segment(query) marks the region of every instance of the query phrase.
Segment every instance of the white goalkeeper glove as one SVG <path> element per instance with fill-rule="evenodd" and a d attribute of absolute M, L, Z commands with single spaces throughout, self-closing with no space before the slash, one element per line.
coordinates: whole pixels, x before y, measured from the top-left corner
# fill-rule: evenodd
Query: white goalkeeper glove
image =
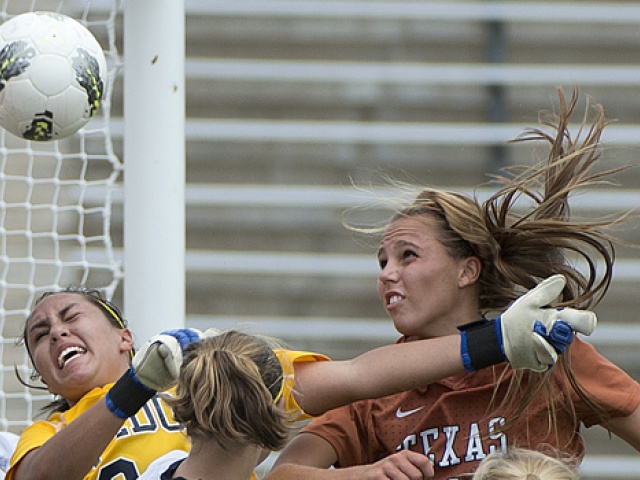
<path fill-rule="evenodd" d="M 127 418 L 133 415 L 158 391 L 164 391 L 176 384 L 183 358 L 184 348 L 192 342 L 200 340 L 203 334 L 197 329 L 181 329 L 165 331 L 149 339 L 136 354 L 129 369 L 108 392 L 106 396 L 107 407 L 116 415 L 121 418 Z"/>
<path fill-rule="evenodd" d="M 136 354 L 132 361 L 134 375 L 147 387 L 157 391 L 164 391 L 176 384 L 182 363 L 184 350 L 187 345 L 202 338 L 204 334 L 196 329 L 187 328 L 183 329 L 168 330 L 150 338 Z"/>
<path fill-rule="evenodd" d="M 464 365 L 467 371 L 472 371 L 507 360 L 515 369 L 528 369 L 540 372 L 545 371 L 555 364 L 558 357 L 573 340 L 574 332 L 590 335 L 598 322 L 594 312 L 567 308 L 562 309 L 547 307 L 562 291 L 566 283 L 564 275 L 554 275 L 544 280 L 537 286 L 519 298 L 494 321 L 480 321 L 462 327 L 461 350 Z"/>

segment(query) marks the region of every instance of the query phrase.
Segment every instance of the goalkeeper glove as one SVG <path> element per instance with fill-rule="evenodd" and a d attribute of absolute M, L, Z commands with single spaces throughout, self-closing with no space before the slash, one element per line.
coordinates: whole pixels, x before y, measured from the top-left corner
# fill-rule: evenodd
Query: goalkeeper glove
<path fill-rule="evenodd" d="M 482 320 L 461 327 L 461 353 L 465 369 L 470 372 L 507 360 L 515 369 L 528 369 L 540 372 L 547 370 L 554 365 L 558 357 L 573 340 L 574 332 L 590 335 L 595 328 L 597 321 L 595 313 L 571 308 L 558 309 L 545 306 L 550 303 L 561 293 L 567 281 L 563 275 L 555 275 L 544 280 L 536 287 L 519 298 L 494 321 Z"/>
<path fill-rule="evenodd" d="M 132 361 L 132 365 L 108 392 L 106 398 L 108 408 L 116 415 L 121 418 L 127 418 L 135 414 L 158 391 L 166 390 L 176 384 L 182 362 L 184 348 L 192 342 L 200 340 L 202 333 L 195 329 L 178 329 L 166 331 L 149 339 L 136 354 Z"/>

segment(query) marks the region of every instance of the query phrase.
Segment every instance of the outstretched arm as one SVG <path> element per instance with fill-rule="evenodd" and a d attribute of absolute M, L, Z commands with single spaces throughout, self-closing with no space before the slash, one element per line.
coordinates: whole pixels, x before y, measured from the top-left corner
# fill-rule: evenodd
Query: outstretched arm
<path fill-rule="evenodd" d="M 296 363 L 294 397 L 302 409 L 308 414 L 318 415 L 336 407 L 362 399 L 377 398 L 423 386 L 455 374 L 472 371 L 507 361 L 515 368 L 543 371 L 554 365 L 559 355 L 572 340 L 575 331 L 589 335 L 595 329 L 596 317 L 593 312 L 570 309 L 558 309 L 546 307 L 561 293 L 566 281 L 561 274 L 546 279 L 515 301 L 497 320 L 476 322 L 459 334 L 380 347 L 347 361 Z"/>
<path fill-rule="evenodd" d="M 392 345 L 376 348 L 350 360 L 340 361 L 295 363 L 295 378 L 294 397 L 302 409 L 310 415 L 319 415 L 328 410 L 359 400 L 370 398 L 377 398 L 426 385 L 436 381 L 465 371 L 460 353 L 460 335 L 449 336 Z"/>

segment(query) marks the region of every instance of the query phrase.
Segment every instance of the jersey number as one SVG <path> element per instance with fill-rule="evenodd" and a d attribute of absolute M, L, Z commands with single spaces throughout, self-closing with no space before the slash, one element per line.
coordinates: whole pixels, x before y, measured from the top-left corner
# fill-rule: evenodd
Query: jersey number
<path fill-rule="evenodd" d="M 98 480 L 133 480 L 137 479 L 139 475 L 134 462 L 128 459 L 120 458 L 109 464 L 102 467 L 98 476 Z"/>

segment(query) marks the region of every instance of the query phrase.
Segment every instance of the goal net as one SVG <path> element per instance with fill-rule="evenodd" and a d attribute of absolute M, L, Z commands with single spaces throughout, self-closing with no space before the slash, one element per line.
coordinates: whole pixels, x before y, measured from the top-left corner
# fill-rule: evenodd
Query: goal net
<path fill-rule="evenodd" d="M 0 3 L 2 22 L 28 11 L 52 11 L 62 13 L 76 19 L 89 28 L 99 41 L 107 59 L 109 73 L 101 106 L 89 124 L 69 138 L 50 142 L 33 142 L 22 140 L 0 129 L 0 185 L 2 196 L 0 207 L 0 305 L 2 368 L 0 379 L 0 430 L 19 433 L 32 422 L 42 407 L 52 400 L 47 391 L 24 387 L 16 378 L 16 371 L 29 383 L 42 386 L 37 379 L 30 380 L 33 371 L 25 350 L 19 343 L 25 320 L 35 300 L 45 291 L 83 284 L 101 290 L 108 299 L 112 297 L 122 277 L 121 267 L 114 254 L 110 233 L 113 193 L 123 167 L 113 148 L 110 129 L 111 103 L 114 84 L 121 66 L 116 44 L 117 21 L 120 9 L 119 0 L 11 0 Z"/>

